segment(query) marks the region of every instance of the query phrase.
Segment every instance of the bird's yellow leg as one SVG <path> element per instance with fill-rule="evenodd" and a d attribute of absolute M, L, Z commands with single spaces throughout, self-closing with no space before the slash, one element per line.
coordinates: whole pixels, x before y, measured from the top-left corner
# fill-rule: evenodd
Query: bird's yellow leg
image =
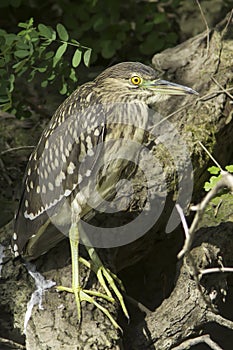
<path fill-rule="evenodd" d="M 72 293 L 76 296 L 75 297 L 77 307 L 78 321 L 81 322 L 81 301 L 85 301 L 93 304 L 105 314 L 113 324 L 115 328 L 120 328 L 116 321 L 113 318 L 107 309 L 102 306 L 97 302 L 96 302 L 92 296 L 100 297 L 112 302 L 115 300 L 113 298 L 107 295 L 97 292 L 82 289 L 80 286 L 79 271 L 79 255 L 78 251 L 79 241 L 79 232 L 77 223 L 72 223 L 69 233 L 70 245 L 71 249 L 72 271 L 72 288 L 61 286 L 56 286 L 57 290 Z"/>
<path fill-rule="evenodd" d="M 82 263 L 86 264 L 86 263 L 90 264 L 90 268 L 95 272 L 98 279 L 101 285 L 104 289 L 106 293 L 109 297 L 112 297 L 112 294 L 108 287 L 106 283 L 106 281 L 113 291 L 119 301 L 124 314 L 129 320 L 129 315 L 126 307 L 124 301 L 123 297 L 116 284 L 115 281 L 117 282 L 122 290 L 125 291 L 124 287 L 122 283 L 118 277 L 107 268 L 103 266 L 103 265 L 98 255 L 93 247 L 90 247 L 86 246 L 86 248 L 88 252 L 92 262 L 91 264 L 89 263 L 84 259 L 81 260 Z"/>

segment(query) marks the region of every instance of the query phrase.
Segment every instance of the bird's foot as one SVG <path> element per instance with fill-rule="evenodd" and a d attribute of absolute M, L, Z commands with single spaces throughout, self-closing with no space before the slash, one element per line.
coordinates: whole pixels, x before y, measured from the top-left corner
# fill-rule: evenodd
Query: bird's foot
<path fill-rule="evenodd" d="M 108 284 L 115 294 L 121 306 L 123 312 L 125 316 L 129 319 L 129 315 L 126 307 L 124 301 L 122 294 L 116 284 L 117 283 L 120 287 L 121 290 L 125 292 L 125 290 L 122 281 L 113 273 L 107 268 L 105 267 L 101 264 L 100 263 L 99 259 L 95 259 L 92 263 L 80 257 L 79 256 L 79 261 L 89 268 L 92 269 L 95 273 L 100 283 L 100 284 L 106 292 L 107 296 L 113 299 L 112 294 L 108 286 L 106 285 Z"/>
<path fill-rule="evenodd" d="M 94 304 L 95 306 L 107 316 L 115 328 L 121 330 L 120 326 L 117 323 L 106 308 L 99 304 L 93 297 L 99 297 L 107 300 L 114 303 L 114 299 L 108 295 L 103 294 L 99 292 L 88 290 L 82 289 L 79 287 L 72 287 L 72 288 L 61 286 L 56 286 L 57 291 L 64 291 L 69 293 L 73 293 L 75 295 L 75 299 L 77 307 L 78 320 L 80 323 L 81 319 L 81 302 L 84 301 Z"/>

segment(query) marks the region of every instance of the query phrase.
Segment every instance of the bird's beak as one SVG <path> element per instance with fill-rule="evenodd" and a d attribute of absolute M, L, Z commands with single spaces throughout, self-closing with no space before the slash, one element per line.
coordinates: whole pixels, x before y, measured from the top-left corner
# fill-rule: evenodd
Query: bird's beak
<path fill-rule="evenodd" d="M 145 85 L 145 87 L 150 88 L 154 90 L 159 93 L 163 94 L 174 95 L 182 95 L 191 94 L 200 95 L 196 91 L 190 88 L 189 87 L 174 83 L 164 80 L 159 79 L 150 82 L 146 82 Z"/>

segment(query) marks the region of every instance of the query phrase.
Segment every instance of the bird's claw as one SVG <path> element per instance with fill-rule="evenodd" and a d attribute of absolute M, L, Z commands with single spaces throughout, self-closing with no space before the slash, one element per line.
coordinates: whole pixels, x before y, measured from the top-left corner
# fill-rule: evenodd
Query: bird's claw
<path fill-rule="evenodd" d="M 119 284 L 121 289 L 125 292 L 125 290 L 122 283 L 117 276 L 108 269 L 103 266 L 102 266 L 100 267 L 99 267 L 96 274 L 99 281 L 101 285 L 104 289 L 106 293 L 109 297 L 112 297 L 111 291 L 109 289 L 106 283 L 107 280 L 107 282 L 115 294 L 121 306 L 123 312 L 125 316 L 129 319 L 129 315 L 126 307 L 124 301 L 123 297 L 121 293 L 116 285 L 115 281 Z"/>
<path fill-rule="evenodd" d="M 118 299 L 122 309 L 125 316 L 129 319 L 129 315 L 125 305 L 123 297 L 121 293 L 116 285 L 115 280 L 119 286 L 120 286 L 121 290 L 125 292 L 125 288 L 124 288 L 123 284 L 119 278 L 107 268 L 100 264 L 98 257 L 98 256 L 94 255 L 94 258 L 91 263 L 89 262 L 85 259 L 81 257 L 79 257 L 79 261 L 89 268 L 93 270 L 95 273 L 98 279 L 100 284 L 106 292 L 107 296 L 113 300 L 112 294 L 109 288 L 106 283 L 106 281 L 113 291 Z"/>
<path fill-rule="evenodd" d="M 94 296 L 98 297 L 103 298 L 111 302 L 115 302 L 113 298 L 107 295 L 97 292 L 83 289 L 79 287 L 75 288 L 71 288 L 62 286 L 56 286 L 57 290 L 62 292 L 63 291 L 74 294 L 77 307 L 78 320 L 80 323 L 81 319 L 81 302 L 84 301 L 88 302 L 94 305 L 107 316 L 115 328 L 121 330 L 120 326 L 117 323 L 106 308 L 99 304 L 93 297 Z"/>

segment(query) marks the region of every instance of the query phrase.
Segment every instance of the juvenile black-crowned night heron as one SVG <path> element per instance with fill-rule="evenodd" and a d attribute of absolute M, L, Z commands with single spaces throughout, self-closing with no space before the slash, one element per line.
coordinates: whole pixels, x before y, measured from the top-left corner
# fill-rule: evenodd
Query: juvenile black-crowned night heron
<path fill-rule="evenodd" d="M 87 262 L 79 257 L 79 227 L 80 219 L 94 208 L 98 208 L 102 200 L 109 200 L 114 197 L 115 186 L 122 177 L 133 173 L 133 168 L 128 171 L 132 164 L 129 159 L 133 160 L 137 156 L 138 148 L 134 148 L 131 141 L 142 144 L 144 139 L 148 120 L 148 107 L 160 101 L 164 95 L 172 95 L 195 94 L 196 92 L 190 88 L 159 79 L 156 70 L 137 62 L 126 62 L 118 64 L 103 71 L 96 79 L 81 86 L 68 97 L 55 113 L 50 123 L 43 133 L 35 150 L 30 157 L 26 171 L 21 199 L 16 217 L 12 245 L 15 256 L 22 255 L 29 259 L 34 259 L 53 247 L 62 239 L 69 235 L 72 263 L 72 287 L 68 288 L 60 286 L 59 290 L 75 293 L 79 320 L 81 316 L 80 302 L 84 300 L 92 302 L 104 312 L 117 327 L 115 322 L 107 310 L 97 303 L 93 296 L 101 296 L 113 300 L 108 284 L 113 290 L 120 302 L 125 315 L 129 317 L 121 294 L 115 283 L 118 279 L 109 270 L 103 266 L 98 256 L 93 248 L 87 247 L 92 263 Z M 92 267 L 105 290 L 106 294 L 102 294 L 81 288 L 79 280 L 79 261 Z M 117 153 L 119 157 L 110 158 Z"/>

